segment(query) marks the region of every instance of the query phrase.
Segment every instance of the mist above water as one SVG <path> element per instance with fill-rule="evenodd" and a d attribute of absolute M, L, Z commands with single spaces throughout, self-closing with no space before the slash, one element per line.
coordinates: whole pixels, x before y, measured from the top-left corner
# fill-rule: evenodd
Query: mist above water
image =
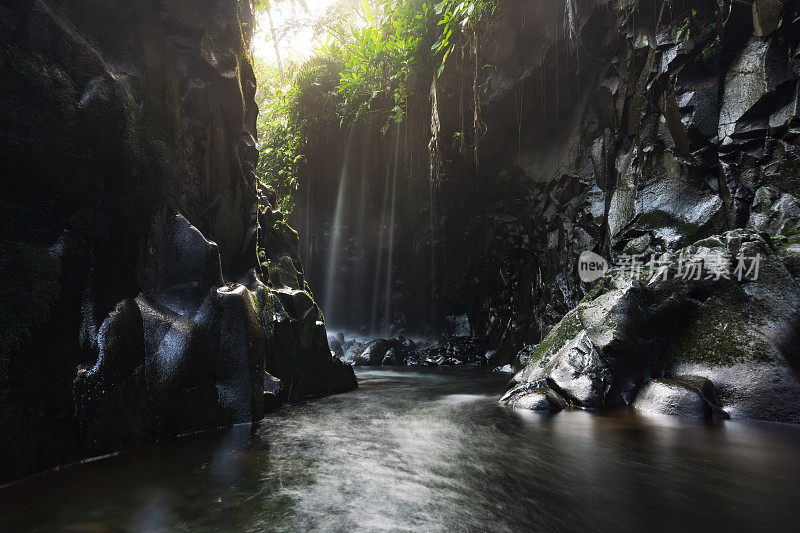
<path fill-rule="evenodd" d="M 377 174 L 369 163 L 373 141 L 370 135 L 349 134 L 336 189 L 337 193 L 335 208 L 326 241 L 327 254 L 324 265 L 323 309 L 328 325 L 336 329 L 347 329 L 371 336 L 387 336 L 396 332 L 393 303 L 395 278 L 398 220 L 398 202 L 402 165 L 402 123 L 397 123 L 388 131 L 385 145 L 391 147 L 388 162 Z"/>

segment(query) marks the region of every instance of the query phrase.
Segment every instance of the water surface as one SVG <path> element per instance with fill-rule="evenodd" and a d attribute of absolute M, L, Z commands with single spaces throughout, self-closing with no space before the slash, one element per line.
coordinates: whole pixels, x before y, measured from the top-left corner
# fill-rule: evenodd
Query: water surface
<path fill-rule="evenodd" d="M 248 427 L 164 443 L 111 458 L 40 475 L 0 491 L 0 530 L 143 531 L 207 530 L 282 531 L 422 530 L 429 531 L 631 530 L 702 529 L 795 529 L 800 521 L 800 426 L 742 422 L 708 423 L 624 413 L 601 414 L 575 411 L 552 415 L 512 410 L 496 404 L 509 376 L 476 369 L 358 370 L 360 390 L 284 408 L 266 418 L 253 435 Z"/>

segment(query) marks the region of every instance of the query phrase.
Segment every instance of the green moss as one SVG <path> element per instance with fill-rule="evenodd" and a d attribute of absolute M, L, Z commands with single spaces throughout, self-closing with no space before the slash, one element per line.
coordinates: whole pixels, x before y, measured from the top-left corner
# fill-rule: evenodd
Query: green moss
<path fill-rule="evenodd" d="M 268 335 L 271 337 L 274 331 L 273 323 L 274 311 L 274 296 L 268 291 L 264 291 L 262 296 L 260 296 L 261 308 L 260 317 L 264 326 L 267 330 Z"/>
<path fill-rule="evenodd" d="M 681 236 L 679 244 L 688 244 L 696 241 L 696 236 L 700 229 L 697 225 L 688 223 L 682 220 L 678 219 L 667 213 L 662 211 L 652 211 L 652 212 L 641 214 L 637 221 L 637 226 L 648 229 L 663 228 L 673 228 L 677 234 Z"/>
<path fill-rule="evenodd" d="M 317 320 L 319 316 L 318 312 L 313 311 L 308 314 L 304 320 L 284 320 L 275 324 L 274 335 L 274 349 L 267 363 L 267 371 L 289 384 L 303 376 L 305 369 L 309 364 L 309 359 L 313 351 L 314 336 Z"/>
<path fill-rule="evenodd" d="M 289 287 L 295 289 L 301 289 L 299 274 L 291 258 L 287 256 L 283 256 L 276 260 L 267 262 L 266 267 L 268 273 L 270 285 L 274 287 Z"/>
<path fill-rule="evenodd" d="M 608 292 L 609 288 L 606 282 L 607 278 L 601 278 L 584 296 L 579 303 L 587 303 L 592 301 L 602 295 Z"/>
<path fill-rule="evenodd" d="M 557 325 L 549 332 L 530 357 L 528 364 L 541 361 L 545 363 L 569 341 L 578 335 L 583 328 L 579 315 L 578 309 L 576 308 L 567 313 Z"/>
<path fill-rule="evenodd" d="M 745 302 L 735 298 L 725 299 L 714 297 L 704 303 L 697 319 L 682 336 L 678 344 L 677 356 L 681 362 L 722 366 L 729 366 L 748 361 L 769 362 L 770 345 L 754 331 L 746 327 L 751 315 L 760 313 Z"/>

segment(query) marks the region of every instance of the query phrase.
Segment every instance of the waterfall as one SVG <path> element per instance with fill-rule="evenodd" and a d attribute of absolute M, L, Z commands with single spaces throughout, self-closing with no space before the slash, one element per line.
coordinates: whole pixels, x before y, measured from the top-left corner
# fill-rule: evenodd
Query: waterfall
<path fill-rule="evenodd" d="M 369 306 L 368 299 L 370 294 L 369 267 L 367 260 L 371 234 L 366 231 L 370 225 L 367 216 L 367 208 L 369 204 L 369 173 L 372 143 L 373 138 L 368 127 L 364 135 L 365 139 L 362 150 L 360 187 L 358 199 L 357 222 L 357 234 L 358 257 L 351 283 L 353 296 L 353 311 L 351 315 L 351 320 L 349 325 L 362 324 L 368 319 Z"/>
<path fill-rule="evenodd" d="M 575 0 L 566 0 L 565 5 L 565 25 L 568 31 L 570 42 L 575 43 L 578 37 L 578 23 L 577 8 Z"/>
<path fill-rule="evenodd" d="M 337 285 L 337 275 L 342 245 L 341 241 L 345 211 L 344 206 L 346 199 L 348 175 L 349 171 L 348 166 L 351 149 L 352 126 L 347 138 L 344 158 L 340 175 L 335 214 L 329 243 L 324 302 L 324 310 L 328 319 L 332 319 L 336 315 L 334 303 Z"/>
<path fill-rule="evenodd" d="M 386 223 L 386 213 L 388 209 L 389 201 L 389 188 L 391 168 L 387 165 L 384 183 L 384 190 L 381 213 L 381 220 L 380 224 L 378 245 L 376 249 L 376 260 L 372 294 L 372 300 L 370 320 L 370 330 L 372 334 L 378 334 L 378 312 L 380 289 L 381 274 L 384 240 L 384 227 Z"/>
<path fill-rule="evenodd" d="M 393 173 L 391 189 L 391 202 L 389 224 L 389 239 L 387 257 L 387 264 L 384 308 L 385 334 L 388 335 L 391 321 L 391 301 L 394 253 L 395 213 L 396 215 L 396 191 L 399 162 L 399 158 L 400 134 L 398 125 L 395 145 L 394 149 L 393 168 Z"/>

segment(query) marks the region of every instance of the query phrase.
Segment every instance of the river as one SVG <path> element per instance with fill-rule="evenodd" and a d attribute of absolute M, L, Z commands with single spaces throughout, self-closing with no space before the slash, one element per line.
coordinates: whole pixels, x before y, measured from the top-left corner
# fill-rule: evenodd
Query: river
<path fill-rule="evenodd" d="M 371 370 L 360 368 L 358 391 L 282 408 L 265 419 L 253 433 L 248 426 L 166 442 L 119 455 L 34 476 L 0 491 L 0 531 L 205 531 L 407 531 L 658 530 L 796 529 L 800 523 L 800 426 L 734 421 L 711 423 L 623 412 L 599 413 L 571 411 L 553 415 L 512 410 L 496 403 L 510 376 L 469 368 Z"/>

